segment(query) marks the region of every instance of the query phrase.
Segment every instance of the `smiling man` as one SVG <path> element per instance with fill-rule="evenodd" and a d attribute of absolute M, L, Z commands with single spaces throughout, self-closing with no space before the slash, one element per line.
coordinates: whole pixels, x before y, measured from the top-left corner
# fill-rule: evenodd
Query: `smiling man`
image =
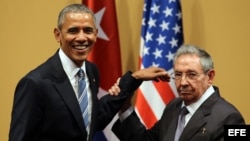
<path fill-rule="evenodd" d="M 128 96 L 129 98 L 131 94 L 142 82 L 142 80 L 146 80 L 169 77 L 164 69 L 158 68 L 151 68 L 137 71 L 133 73 L 128 71 L 121 79 L 122 85 L 120 85 L 122 91 L 118 96 L 106 95 L 99 100 L 97 96 L 99 85 L 99 72 L 96 66 L 86 59 L 97 39 L 97 29 L 94 14 L 85 6 L 81 4 L 74 4 L 66 6 L 59 14 L 58 19 L 58 26 L 54 29 L 54 33 L 56 40 L 60 45 L 59 49 L 48 60 L 31 71 L 20 80 L 16 87 L 14 98 L 9 135 L 9 141 L 92 141 L 97 130 L 103 130 L 119 110 Z"/>
<path fill-rule="evenodd" d="M 82 10 L 85 10 L 85 12 L 79 12 L 78 9 L 74 9 L 74 7 L 70 7 L 63 11 L 59 14 L 58 23 L 58 27 L 54 29 L 54 34 L 56 39 L 60 44 L 62 50 L 65 54 L 67 56 L 78 66 L 81 67 L 86 59 L 93 46 L 97 39 L 97 35 L 98 29 L 97 31 L 94 14 L 93 12 L 86 8 Z M 67 12 L 70 11 L 72 12 Z"/>

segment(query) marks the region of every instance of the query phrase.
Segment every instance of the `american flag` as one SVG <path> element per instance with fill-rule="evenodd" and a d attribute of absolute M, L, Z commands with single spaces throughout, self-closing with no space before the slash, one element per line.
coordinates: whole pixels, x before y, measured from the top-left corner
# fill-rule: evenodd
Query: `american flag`
<path fill-rule="evenodd" d="M 175 53 L 179 46 L 183 43 L 183 39 L 182 18 L 180 0 L 145 0 L 144 3 L 142 25 L 141 35 L 140 54 L 139 63 L 141 69 L 146 68 L 151 66 L 155 66 L 165 68 L 169 73 L 173 72 L 173 58 Z M 135 102 L 136 111 L 147 128 L 152 127 L 157 120 L 159 120 L 166 105 L 169 101 L 177 96 L 176 90 L 173 81 L 167 83 L 163 82 L 144 81 L 140 87 L 137 92 L 137 96 Z"/>

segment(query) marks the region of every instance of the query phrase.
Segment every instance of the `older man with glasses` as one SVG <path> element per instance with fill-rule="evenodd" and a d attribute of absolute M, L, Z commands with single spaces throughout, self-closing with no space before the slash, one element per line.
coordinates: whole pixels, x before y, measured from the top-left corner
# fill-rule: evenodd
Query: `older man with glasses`
<path fill-rule="evenodd" d="M 219 88 L 213 85 L 213 81 L 215 77 L 215 72 L 211 56 L 203 49 L 193 45 L 182 45 L 176 52 L 173 64 L 174 66 L 174 71 L 170 76 L 175 82 L 176 88 L 179 96 L 170 102 L 168 104 L 165 108 L 162 116 L 152 128 L 146 129 L 132 108 L 131 103 L 123 107 L 127 110 L 121 109 L 121 111 L 126 111 L 119 114 L 120 119 L 117 120 L 112 129 L 119 139 L 123 141 L 224 141 L 224 125 L 239 124 L 245 124 L 244 118 L 238 110 L 229 102 L 224 99 L 220 96 Z M 110 93 L 117 94 L 119 89 L 116 84 L 110 89 Z"/>

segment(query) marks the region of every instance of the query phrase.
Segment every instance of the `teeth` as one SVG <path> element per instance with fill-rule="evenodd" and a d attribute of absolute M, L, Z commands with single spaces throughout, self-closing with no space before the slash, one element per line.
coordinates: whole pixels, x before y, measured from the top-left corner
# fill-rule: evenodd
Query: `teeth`
<path fill-rule="evenodd" d="M 88 47 L 87 45 L 84 45 L 80 46 L 75 46 L 76 49 L 84 49 Z"/>

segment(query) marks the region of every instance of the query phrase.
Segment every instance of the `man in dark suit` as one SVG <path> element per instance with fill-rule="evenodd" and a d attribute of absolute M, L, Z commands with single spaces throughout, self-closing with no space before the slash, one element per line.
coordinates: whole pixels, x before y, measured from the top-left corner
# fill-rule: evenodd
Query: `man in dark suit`
<path fill-rule="evenodd" d="M 120 117 L 113 126 L 112 130 L 121 141 L 224 141 L 224 125 L 233 124 L 246 124 L 240 112 L 231 104 L 220 96 L 219 89 L 218 87 L 212 85 L 215 75 L 215 71 L 213 67 L 213 62 L 211 56 L 204 50 L 198 47 L 191 45 L 183 45 L 178 50 L 174 59 L 174 72 L 170 76 L 174 79 L 179 97 L 169 102 L 164 111 L 162 116 L 151 129 L 146 129 L 139 119 L 135 112 L 131 108 L 127 109 L 129 107 L 125 105 L 120 114 Z M 119 90 L 115 84 L 109 91 L 111 93 L 116 95 Z M 180 114 L 182 107 L 186 107 L 187 111 L 185 114 Z M 184 128 L 181 132 L 179 127 L 183 123 Z M 130 103 L 126 105 L 131 105 Z"/>
<path fill-rule="evenodd" d="M 99 100 L 97 96 L 99 85 L 99 75 L 97 67 L 93 64 L 87 61 L 86 59 L 97 37 L 97 29 L 94 14 L 88 8 L 81 4 L 73 4 L 64 8 L 60 13 L 58 19 L 58 27 L 54 29 L 54 33 L 56 40 L 60 43 L 60 47 L 56 53 L 45 62 L 24 76 L 18 83 L 15 91 L 11 122 L 9 136 L 9 141 L 92 141 L 96 130 L 103 130 L 119 110 L 127 97 L 141 84 L 142 80 L 147 80 L 168 77 L 164 69 L 156 68 L 151 68 L 137 71 L 133 73 L 129 72 L 122 77 L 120 86 L 122 91 L 119 96 L 105 95 Z M 88 114 L 87 118 L 89 122 L 85 126 L 82 111 L 78 99 L 78 80 L 80 79 L 77 74 L 80 69 L 84 70 L 83 74 L 86 83 L 87 97 L 88 102 L 86 110 Z"/>

